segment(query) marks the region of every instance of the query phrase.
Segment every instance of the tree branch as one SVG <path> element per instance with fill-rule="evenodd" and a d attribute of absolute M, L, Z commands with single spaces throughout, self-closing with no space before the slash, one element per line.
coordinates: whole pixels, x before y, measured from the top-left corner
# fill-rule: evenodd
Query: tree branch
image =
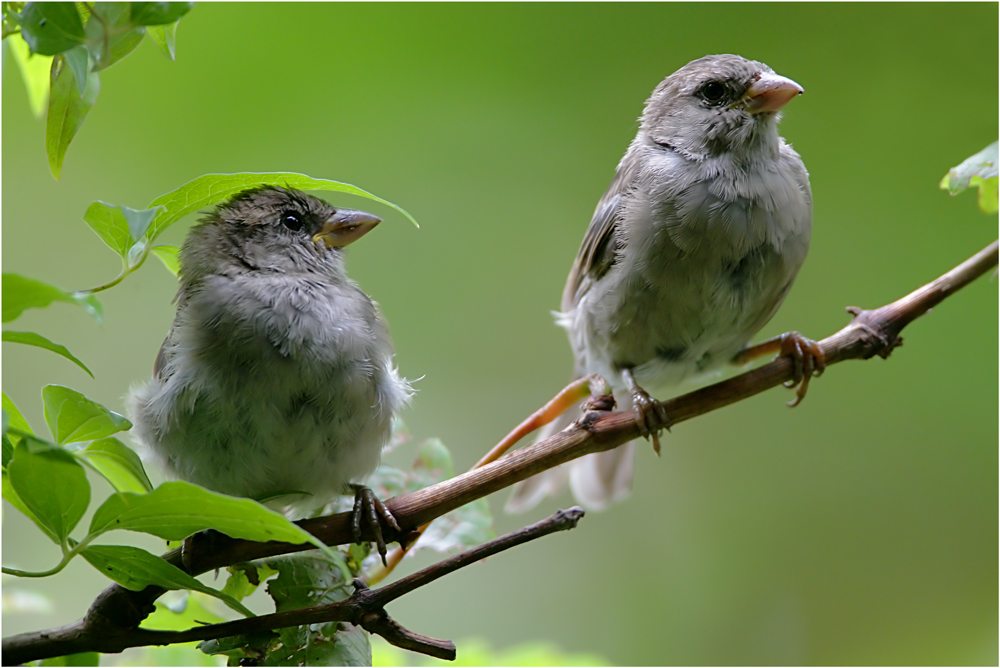
<path fill-rule="evenodd" d="M 393 620 L 385 611 L 385 606 L 398 598 L 457 570 L 503 551 L 556 532 L 575 528 L 584 513 L 578 506 L 555 514 L 534 524 L 512 532 L 425 568 L 379 589 L 370 589 L 360 580 L 354 580 L 355 591 L 349 598 L 334 603 L 246 618 L 179 631 L 97 626 L 80 623 L 52 631 L 25 634 L 3 641 L 3 663 L 7 665 L 67 654 L 91 651 L 117 653 L 132 647 L 200 641 L 261 632 L 286 627 L 335 622 L 347 622 L 360 626 L 370 633 L 381 635 L 393 645 L 446 660 L 455 660 L 455 644 L 411 632 Z"/>
<path fill-rule="evenodd" d="M 571 427 L 547 439 L 511 453 L 494 462 L 419 491 L 385 502 L 401 526 L 402 532 L 385 531 L 385 541 L 406 541 L 408 532 L 456 508 L 583 455 L 608 450 L 640 437 L 640 428 L 633 411 L 616 412 L 591 411 Z M 869 311 L 852 307 L 847 310 L 855 316 L 846 327 L 819 342 L 828 367 L 850 359 L 867 359 L 877 355 L 887 357 L 901 342 L 899 335 L 903 328 L 964 286 L 998 265 L 998 246 L 997 241 L 947 273 L 891 304 Z M 82 621 L 58 629 L 4 639 L 4 660 L 30 643 L 34 650 L 17 654 L 23 661 L 78 652 L 96 648 L 79 644 L 80 635 L 94 636 L 94 628 L 121 633 L 121 629 L 134 629 L 153 609 L 153 603 L 165 590 L 151 586 L 137 593 L 112 584 L 99 595 Z M 662 403 L 674 425 L 771 389 L 793 379 L 793 362 L 787 357 L 780 357 L 764 366 Z M 195 574 L 246 561 L 314 548 L 310 544 L 262 543 L 232 539 L 214 532 L 204 532 L 182 565 L 179 549 L 165 554 L 164 559 Z M 329 545 L 352 543 L 350 512 L 299 522 L 302 527 Z M 373 537 L 366 532 L 362 537 L 368 541 Z"/>

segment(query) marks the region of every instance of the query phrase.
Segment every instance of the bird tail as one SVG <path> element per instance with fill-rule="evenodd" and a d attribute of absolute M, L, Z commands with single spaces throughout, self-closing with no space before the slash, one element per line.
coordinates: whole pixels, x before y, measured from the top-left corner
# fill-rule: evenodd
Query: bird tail
<path fill-rule="evenodd" d="M 626 498 L 630 492 L 634 473 L 634 456 L 636 443 L 634 441 L 609 451 L 587 455 L 534 476 L 515 485 L 505 505 L 505 512 L 513 514 L 521 513 L 531 509 L 545 498 L 559 493 L 568 481 L 574 497 L 584 508 L 597 511 Z M 567 411 L 541 430 L 535 442 L 541 441 L 565 429 L 582 415 L 578 407 Z"/>

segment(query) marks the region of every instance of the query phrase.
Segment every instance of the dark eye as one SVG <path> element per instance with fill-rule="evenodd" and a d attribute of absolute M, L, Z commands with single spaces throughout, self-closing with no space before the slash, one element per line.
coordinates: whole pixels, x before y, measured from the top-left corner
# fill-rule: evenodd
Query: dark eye
<path fill-rule="evenodd" d="M 715 81 L 710 81 L 702 86 L 699 92 L 700 96 L 708 102 L 717 102 L 722 99 L 726 91 L 724 86 L 721 82 Z"/>
<path fill-rule="evenodd" d="M 303 219 L 300 214 L 293 212 L 286 212 L 281 215 L 281 221 L 284 226 L 290 230 L 295 231 L 299 231 L 303 226 Z"/>

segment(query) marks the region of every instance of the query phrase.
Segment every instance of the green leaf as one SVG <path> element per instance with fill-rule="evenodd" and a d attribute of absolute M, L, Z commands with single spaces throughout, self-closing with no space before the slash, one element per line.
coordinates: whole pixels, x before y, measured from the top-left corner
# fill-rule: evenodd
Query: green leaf
<path fill-rule="evenodd" d="M 153 487 L 150 482 L 138 455 L 116 438 L 110 437 L 93 441 L 75 454 L 86 459 L 117 491 L 143 493 L 152 491 Z"/>
<path fill-rule="evenodd" d="M 26 87 L 28 95 L 29 105 L 35 118 L 40 118 L 45 110 L 49 90 L 52 56 L 45 56 L 38 54 L 31 54 L 29 47 L 20 34 L 13 34 L 4 40 L 17 63 Z"/>
<path fill-rule="evenodd" d="M 98 300 L 92 295 L 70 294 L 43 282 L 6 272 L 2 277 L 2 322 L 9 322 L 18 318 L 26 309 L 47 307 L 54 301 L 72 303 L 82 306 L 87 313 L 100 324 L 103 317 L 103 310 Z"/>
<path fill-rule="evenodd" d="M 36 515 L 25 505 L 16 492 L 10 482 L 9 475 L 5 468 L 0 474 L 2 477 L 2 496 L 6 500 L 15 508 L 35 523 L 51 540 L 57 544 L 61 543 L 60 537 L 44 523 L 40 521 Z"/>
<path fill-rule="evenodd" d="M 118 206 L 127 222 L 129 232 L 132 238 L 136 240 L 141 239 L 149 227 L 155 215 L 163 207 L 155 207 L 147 209 L 139 210 L 124 206 Z"/>
<path fill-rule="evenodd" d="M 6 424 L 7 428 L 15 428 L 28 433 L 34 433 L 29 424 L 22 414 L 6 393 L 2 393 L 2 409 L 5 414 Z"/>
<path fill-rule="evenodd" d="M 131 7 L 132 20 L 135 24 L 148 26 L 174 23 L 193 8 L 195 2 L 132 2 Z"/>
<path fill-rule="evenodd" d="M 93 374 L 84 363 L 70 353 L 66 347 L 55 343 L 35 333 L 31 332 L 3 331 L 1 340 L 9 342 L 25 344 L 43 348 L 51 351 L 68 359 L 80 367 L 93 378 Z"/>
<path fill-rule="evenodd" d="M 126 218 L 121 207 L 100 201 L 94 201 L 89 206 L 84 216 L 84 220 L 101 239 L 108 246 L 124 259 L 129 249 L 136 242 L 129 231 L 129 222 Z"/>
<path fill-rule="evenodd" d="M 16 19 L 21 28 L 21 34 L 33 53 L 53 56 L 82 43 L 85 39 L 85 31 L 75 3 L 67 2 L 28 2 Z"/>
<path fill-rule="evenodd" d="M 293 172 L 210 174 L 201 176 L 174 190 L 155 199 L 150 203 L 149 208 L 162 205 L 164 209 L 157 214 L 148 232 L 148 237 L 151 242 L 165 229 L 185 216 L 202 208 L 216 204 L 239 192 L 255 186 L 266 185 L 286 186 L 306 190 L 329 190 L 352 194 L 383 203 L 398 211 L 419 227 L 413 217 L 400 207 L 353 185 L 325 179 L 319 179 Z"/>
<path fill-rule="evenodd" d="M 979 193 L 978 204 L 984 213 L 998 213 L 998 185 L 1000 181 L 998 169 L 998 142 L 994 142 L 981 151 L 967 159 L 949 171 L 942 180 L 939 185 L 941 189 L 948 190 L 951 195 L 955 195 L 972 186 L 978 187 Z"/>
<path fill-rule="evenodd" d="M 236 659 L 250 658 L 263 665 L 371 665 L 371 653 L 366 634 L 353 625 L 342 623 L 326 623 L 279 629 L 275 633 L 237 636 L 204 643 L 200 646 L 206 653 L 223 653 Z M 267 559 L 266 564 L 278 570 L 278 576 L 268 582 L 267 590 L 275 602 L 276 611 L 281 612 L 341 601 L 350 596 L 353 591 L 351 573 L 342 573 L 339 563 L 332 562 L 321 555 L 307 554 Z"/>
<path fill-rule="evenodd" d="M 85 26 L 87 48 L 92 58 L 94 71 L 104 69 L 127 55 L 136 48 L 143 38 L 146 29 L 132 20 L 130 3 L 116 2 L 98 2 L 90 5 L 95 15 Z"/>
<path fill-rule="evenodd" d="M 80 653 L 48 658 L 41 661 L 39 666 L 64 666 L 68 667 L 75 666 L 100 666 L 99 659 L 101 655 L 97 652 L 84 652 Z"/>
<path fill-rule="evenodd" d="M 69 452 L 56 448 L 31 452 L 23 442 L 16 447 L 15 454 L 7 469 L 11 486 L 25 506 L 30 510 L 38 524 L 47 529 L 46 533 L 58 538 L 57 543 L 63 543 L 84 514 L 90 501 L 90 487 L 83 468 Z"/>
<path fill-rule="evenodd" d="M 185 630 L 206 623 L 220 623 L 226 620 L 204 604 L 215 604 L 215 600 L 207 598 L 200 593 L 186 592 L 177 604 L 168 604 L 164 602 L 165 597 L 155 603 L 156 610 L 141 623 L 141 628 L 168 630 Z"/>
<path fill-rule="evenodd" d="M 178 22 L 167 25 L 148 26 L 147 33 L 166 56 L 175 61 L 176 30 L 177 32 Z"/>
<path fill-rule="evenodd" d="M 4 471 L 9 463 L 13 456 L 15 445 L 5 433 L 0 442 L 0 457 L 2 457 L 2 467 Z"/>
<path fill-rule="evenodd" d="M 278 576 L 268 581 L 267 592 L 274 601 L 276 613 L 342 601 L 353 593 L 353 575 L 345 569 L 343 557 L 338 552 L 338 558 L 332 561 L 322 554 L 307 554 L 273 558 L 266 560 L 266 565 L 278 572 Z"/>
<path fill-rule="evenodd" d="M 69 50 L 62 54 L 67 65 L 73 73 L 79 93 L 82 97 L 86 90 L 87 78 L 90 71 L 90 56 L 85 46 L 79 45 Z"/>
<path fill-rule="evenodd" d="M 2 466 L 5 470 L 13 455 L 14 447 L 23 440 L 20 435 L 9 433 L 10 428 L 33 435 L 32 429 L 17 407 L 4 392 L 2 398 L 3 435 L 2 446 Z"/>
<path fill-rule="evenodd" d="M 370 642 L 368 636 L 361 628 L 348 623 L 328 623 L 326 624 L 282 628 L 277 631 L 281 642 L 270 645 L 265 655 L 263 665 L 332 666 L 372 666 Z"/>
<path fill-rule="evenodd" d="M 71 70 L 61 58 L 53 60 L 46 128 L 46 148 L 51 172 L 56 179 L 60 177 L 63 161 L 69 145 L 81 127 L 96 100 L 100 87 L 99 76 L 95 71 L 88 75 L 85 92 L 81 94 L 75 82 L 75 78 Z"/>
<path fill-rule="evenodd" d="M 326 642 L 321 642 L 314 637 L 310 643 L 291 656 L 298 665 L 325 666 L 373 666 L 370 636 L 360 627 L 346 623 L 339 624 L 327 624 L 320 627 Z M 336 633 L 330 632 L 336 627 Z"/>
<path fill-rule="evenodd" d="M 175 245 L 164 244 L 151 248 L 152 253 L 158 258 L 169 272 L 174 276 L 178 276 L 180 268 L 179 256 L 180 248 Z"/>
<path fill-rule="evenodd" d="M 131 423 L 121 415 L 109 410 L 72 389 L 57 385 L 47 385 L 42 391 L 45 419 L 56 443 L 61 444 L 99 439 L 131 428 Z"/>
<path fill-rule="evenodd" d="M 255 592 L 262 580 L 278 572 L 260 563 L 241 563 L 226 568 L 229 573 L 222 591 L 238 600 L 242 600 Z M 261 570 L 266 572 L 262 578 Z"/>
<path fill-rule="evenodd" d="M 232 609 L 248 617 L 255 616 L 251 611 L 231 596 L 207 586 L 170 563 L 159 557 L 139 548 L 128 546 L 91 546 L 84 549 L 81 553 L 84 558 L 102 573 L 122 586 L 133 591 L 139 591 L 150 585 L 158 585 L 169 590 L 190 589 L 201 592 L 220 599 Z"/>
<path fill-rule="evenodd" d="M 54 301 L 74 303 L 73 298 L 65 292 L 47 284 L 15 274 L 6 273 L 2 274 L 2 322 L 9 322 L 18 318 L 27 308 L 45 308 Z"/>
<path fill-rule="evenodd" d="M 330 553 L 334 552 L 320 541 L 281 515 L 249 499 L 233 497 L 213 492 L 183 481 L 166 482 L 145 496 L 121 491 L 111 497 L 95 512 L 89 531 L 97 534 L 116 529 L 121 529 L 149 533 L 168 540 L 180 540 L 203 529 L 214 529 L 232 537 L 257 541 L 281 541 L 293 543 L 310 543 Z"/>
<path fill-rule="evenodd" d="M 138 240 L 143 237 L 154 217 L 161 207 L 139 210 L 120 205 L 113 205 L 99 200 L 91 203 L 84 216 L 84 220 L 97 235 L 131 267 L 134 260 L 133 256 Z"/>
<path fill-rule="evenodd" d="M 83 25 L 86 26 L 87 23 L 92 15 L 92 3 L 88 2 L 77 2 L 75 3 L 80 14 Z"/>

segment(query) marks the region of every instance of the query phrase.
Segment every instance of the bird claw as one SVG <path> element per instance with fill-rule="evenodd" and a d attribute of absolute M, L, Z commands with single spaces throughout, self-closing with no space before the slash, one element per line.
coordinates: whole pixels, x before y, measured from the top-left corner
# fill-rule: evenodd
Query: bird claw
<path fill-rule="evenodd" d="M 362 520 L 366 521 L 375 537 L 376 548 L 381 558 L 383 565 L 387 567 L 387 547 L 383 537 L 380 516 L 392 528 L 399 532 L 401 528 L 392 514 L 382 501 L 378 498 L 370 488 L 354 483 L 351 487 L 355 493 L 355 501 L 352 512 L 352 530 L 355 543 L 362 544 Z"/>
<path fill-rule="evenodd" d="M 651 441 L 655 453 L 659 456 L 661 451 L 659 439 L 659 432 L 664 428 L 670 431 L 671 421 L 662 403 L 652 397 L 640 387 L 634 386 L 631 391 L 631 395 L 633 403 L 633 409 L 638 418 L 638 422 L 642 436 Z"/>
<path fill-rule="evenodd" d="M 783 384 L 790 389 L 798 386 L 795 393 L 795 399 L 788 403 L 788 407 L 796 407 L 804 398 L 808 390 L 810 378 L 821 376 L 826 366 L 825 355 L 818 343 L 794 331 L 783 334 L 780 338 L 780 351 L 778 356 L 790 356 L 793 362 L 793 379 Z"/>

